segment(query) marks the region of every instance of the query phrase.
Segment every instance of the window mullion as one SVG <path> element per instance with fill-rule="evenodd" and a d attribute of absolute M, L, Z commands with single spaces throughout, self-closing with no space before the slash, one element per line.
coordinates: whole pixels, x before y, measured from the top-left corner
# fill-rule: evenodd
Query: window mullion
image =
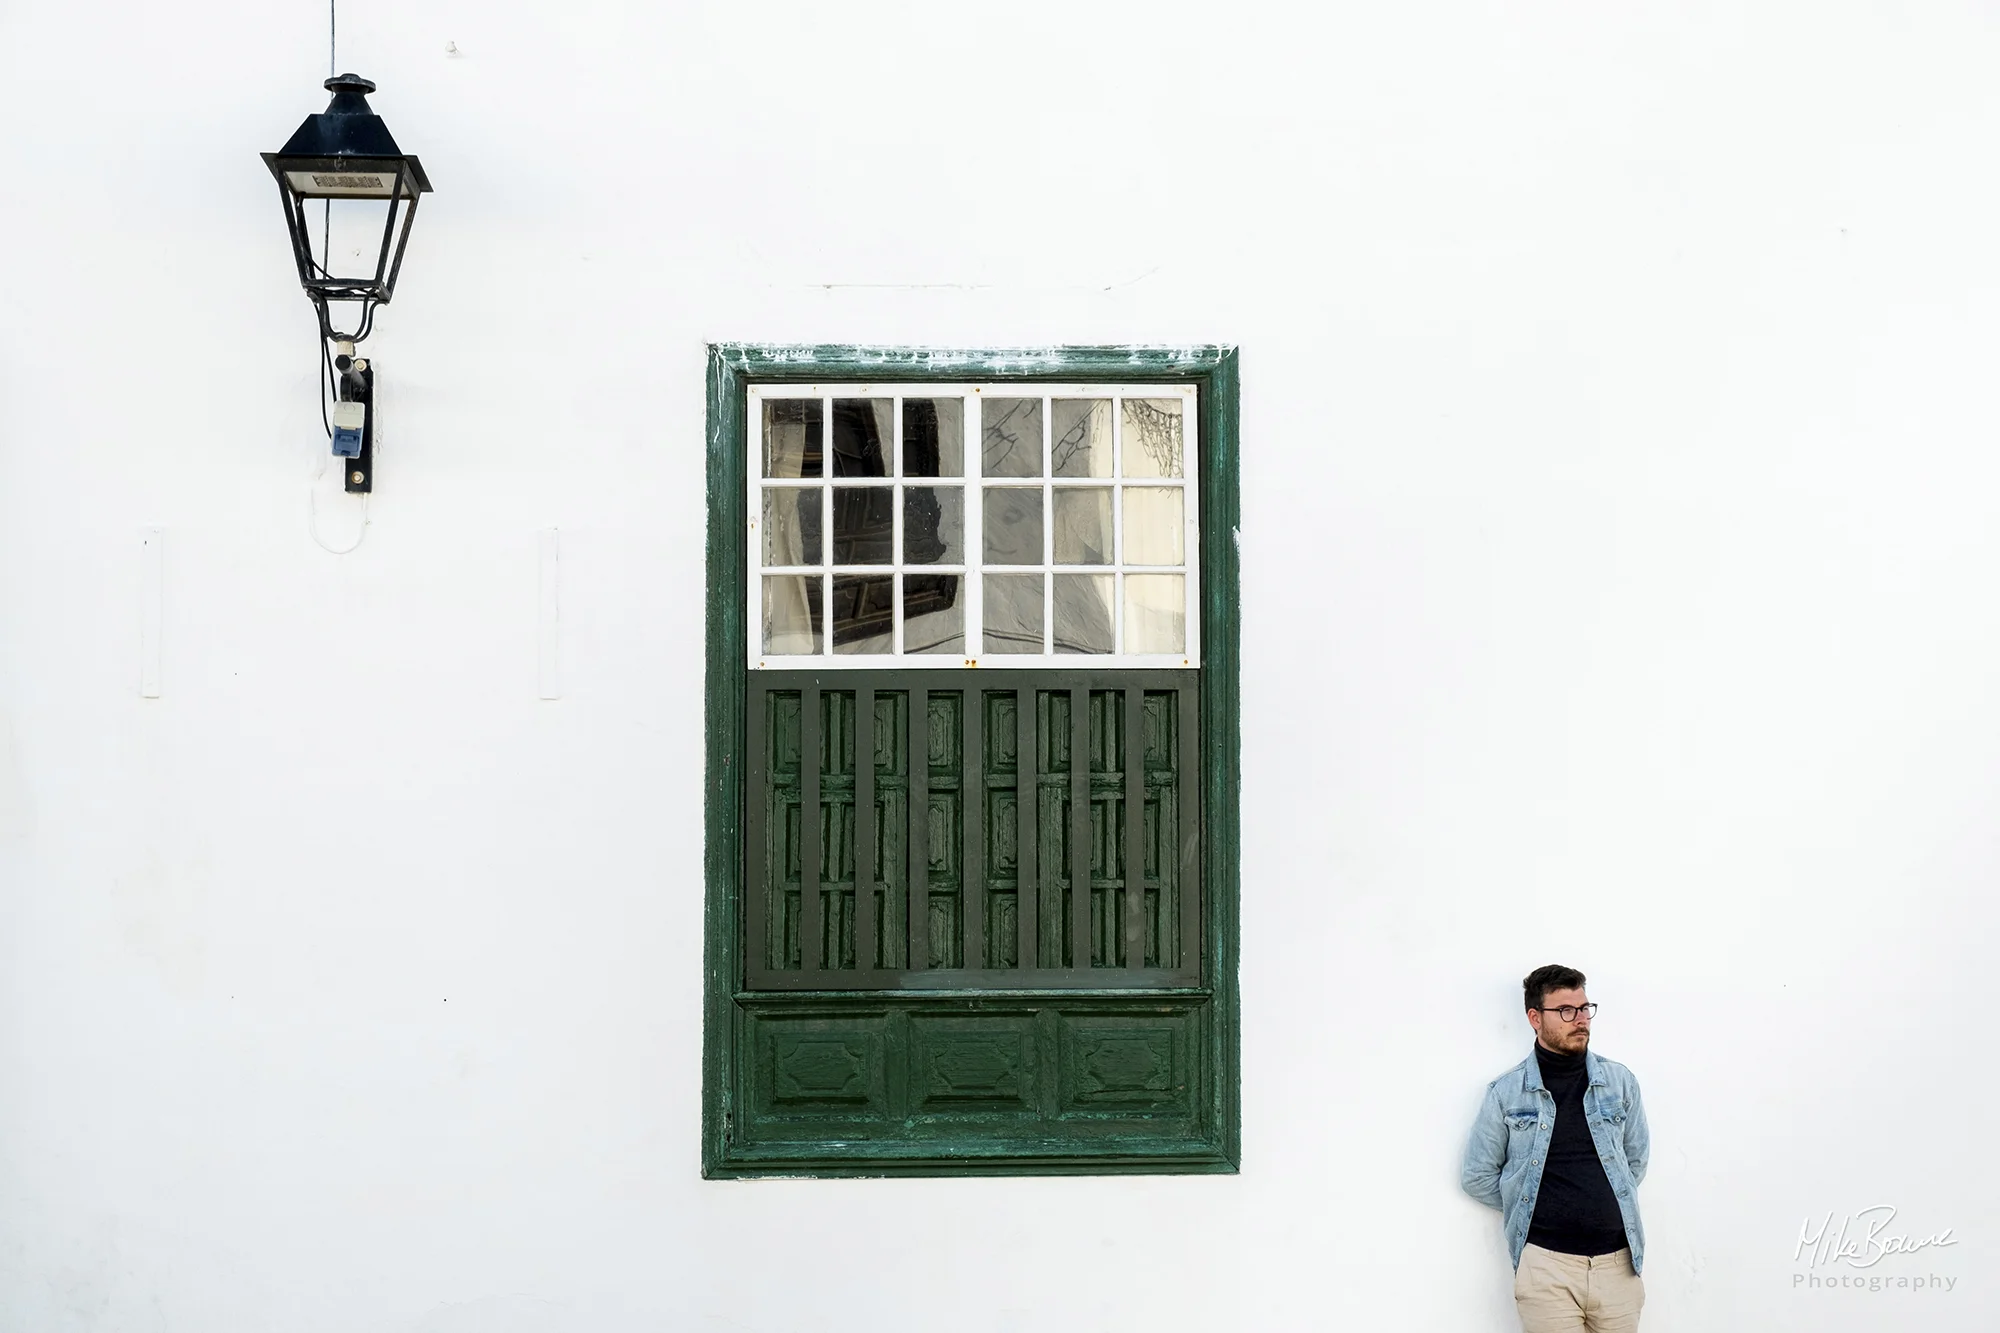
<path fill-rule="evenodd" d="M 1042 584 L 1043 656 L 1052 656 L 1054 649 L 1053 564 L 1054 521 L 1051 480 L 1052 466 L 1053 398 L 1045 395 L 1041 399 L 1040 413 L 1042 428 L 1040 456 L 1043 551 L 1042 556 Z"/>
<path fill-rule="evenodd" d="M 1114 656 L 1122 656 L 1124 652 L 1124 532 L 1122 420 L 1124 399 L 1123 394 L 1114 394 L 1112 398 L 1111 421 L 1111 446 L 1113 458 L 1113 525 L 1114 529 L 1113 562 L 1115 567 L 1112 611 Z"/>
<path fill-rule="evenodd" d="M 983 456 L 983 399 L 979 388 L 974 387 L 965 395 L 962 472 L 966 488 L 964 507 L 965 572 L 961 589 L 965 603 L 967 660 L 979 662 L 984 652 L 983 637 L 983 521 L 984 499 Z"/>
<path fill-rule="evenodd" d="M 903 447 L 903 395 L 898 393 L 893 401 L 892 418 L 892 438 L 889 444 L 891 456 L 889 471 L 894 480 L 892 491 L 892 564 L 891 593 L 892 630 L 891 653 L 899 659 L 905 654 L 905 641 L 903 581 L 904 577 L 904 515 L 905 507 Z"/>
<path fill-rule="evenodd" d="M 822 582 L 820 651 L 823 660 L 830 665 L 833 653 L 834 613 L 832 594 L 833 550 L 831 484 L 832 476 L 833 400 L 830 395 L 821 399 L 820 479 L 821 522 L 820 529 Z"/>

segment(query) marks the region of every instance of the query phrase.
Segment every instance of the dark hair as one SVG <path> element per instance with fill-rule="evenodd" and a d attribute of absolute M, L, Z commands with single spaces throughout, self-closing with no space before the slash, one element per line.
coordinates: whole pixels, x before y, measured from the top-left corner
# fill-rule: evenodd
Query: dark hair
<path fill-rule="evenodd" d="M 1525 977 L 1523 983 L 1525 1007 L 1530 1011 L 1541 1008 L 1548 992 L 1552 990 L 1584 988 L 1586 981 L 1585 975 L 1575 969 L 1555 963 L 1537 968 Z"/>

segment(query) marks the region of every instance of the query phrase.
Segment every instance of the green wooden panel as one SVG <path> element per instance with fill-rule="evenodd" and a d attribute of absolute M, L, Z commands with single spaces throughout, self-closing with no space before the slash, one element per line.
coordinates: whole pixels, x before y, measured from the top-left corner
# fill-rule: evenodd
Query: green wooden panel
<path fill-rule="evenodd" d="M 981 1142 L 974 1157 L 1009 1149 L 1104 1160 L 1135 1154 L 1199 1154 L 1214 1134 L 1203 1059 L 1204 1036 L 1215 1017 L 1209 996 L 1185 994 L 1135 1000 L 1131 997 L 811 997 L 744 999 L 739 1012 L 745 1061 L 738 1148 L 751 1161 L 796 1153 L 825 1159 L 830 1140 L 849 1150 L 865 1146 L 865 1161 L 910 1165 Z"/>
<path fill-rule="evenodd" d="M 770 973 L 817 973 L 816 957 L 841 988 L 907 989 L 931 973 L 1020 969 L 1024 895 L 1032 907 L 1035 950 L 1027 966 L 1044 973 L 1074 972 L 1070 985 L 1153 984 L 1147 979 L 1117 975 L 1130 968 L 1180 973 L 1178 984 L 1197 983 L 1200 973 L 1183 952 L 1181 895 L 1196 888 L 1175 852 L 1200 834 L 1181 805 L 1184 759 L 1179 737 L 1182 694 L 1195 688 L 1195 672 L 1128 672 L 1110 688 L 1084 688 L 1103 673 L 981 671 L 977 683 L 906 669 L 852 673 L 758 672 L 747 697 L 762 739 L 745 772 L 757 810 L 749 846 L 751 919 L 763 924 L 747 979 L 750 990 L 791 982 Z M 967 930 L 964 829 L 967 780 L 977 784 L 980 931 Z M 911 847 L 926 859 L 916 895 L 920 964 L 911 970 Z M 920 688 L 925 699 L 924 754 L 911 755 L 910 700 Z M 873 764 L 863 768 L 855 753 L 865 732 Z M 969 709 L 984 720 L 973 732 L 961 725 Z M 821 940 L 809 957 L 805 945 L 816 923 Z M 873 722 L 864 727 L 858 710 L 868 698 Z M 1138 680 L 1163 681 L 1169 688 L 1138 689 Z M 965 754 L 966 736 L 978 736 L 977 754 Z M 1080 725 L 1072 710 L 1078 696 L 1086 702 Z M 1136 815 L 1125 808 L 1136 790 L 1141 808 Z M 912 766 L 921 764 L 925 781 L 912 784 Z M 1136 730 L 1127 712 L 1140 699 Z"/>
<path fill-rule="evenodd" d="M 921 348 L 712 346 L 708 382 L 707 887 L 703 1165 L 706 1176 L 1235 1171 L 1239 1157 L 1237 992 L 1238 790 L 1237 356 L 1233 348 L 1054 348 L 940 352 Z M 909 684 L 823 679 L 809 722 L 803 686 L 752 715 L 744 663 L 750 620 L 744 602 L 745 389 L 751 381 L 922 379 L 1195 383 L 1201 424 L 1202 669 L 1191 694 L 1138 688 L 1142 758 L 1134 801 L 1125 787 L 1126 681 L 1091 689 L 1080 742 L 1066 689 L 1036 689 L 1025 785 L 1012 700 L 993 718 L 1003 673 L 983 671 L 972 699 L 957 673 L 927 673 L 918 772 L 911 774 Z M 1024 968 L 1018 955 L 1024 871 L 1038 948 Z M 809 916 L 830 973 L 798 971 Z M 1077 880 L 1087 880 L 1087 964 L 1077 957 Z M 894 990 L 914 960 L 937 989 Z M 856 728 L 856 699 L 863 688 L 877 691 L 867 726 Z M 873 765 L 854 763 L 858 732 L 873 732 Z M 1081 974 L 1126 983 L 1114 990 L 1076 988 Z M 808 788 L 821 799 L 810 829 L 803 822 Z M 808 878 L 821 885 L 811 914 L 801 901 Z M 913 911 L 923 957 L 909 957 Z M 779 990 L 745 988 L 761 970 Z M 1127 870 L 1136 868 L 1137 912 L 1131 911 Z M 1090 760 L 1081 779 L 1071 749 L 1082 746 Z M 1191 974 L 1167 971 L 1187 951 Z M 799 754 L 810 731 L 817 763 Z"/>

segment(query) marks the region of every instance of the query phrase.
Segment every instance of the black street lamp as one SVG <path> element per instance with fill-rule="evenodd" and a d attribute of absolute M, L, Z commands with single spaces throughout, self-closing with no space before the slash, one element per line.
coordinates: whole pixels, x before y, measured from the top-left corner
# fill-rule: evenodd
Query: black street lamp
<path fill-rule="evenodd" d="M 433 189 L 417 157 L 402 153 L 383 120 L 369 108 L 366 97 L 377 85 L 350 73 L 327 79 L 323 86 L 334 95 L 324 112 L 308 116 L 279 152 L 261 155 L 278 184 L 300 282 L 316 311 L 322 340 L 337 347 L 339 402 L 360 404 L 360 411 L 335 409 L 334 451 L 355 461 L 348 467 L 346 489 L 355 493 L 372 490 L 372 373 L 366 361 L 355 357 L 353 345 L 369 336 L 376 307 L 391 301 L 420 194 Z M 309 200 L 323 200 L 330 220 L 333 200 L 375 203 L 383 207 L 382 239 L 372 275 L 341 276 L 332 272 L 332 245 L 316 259 L 306 211 Z M 335 329 L 329 310 L 331 304 L 358 304 L 351 332 Z"/>

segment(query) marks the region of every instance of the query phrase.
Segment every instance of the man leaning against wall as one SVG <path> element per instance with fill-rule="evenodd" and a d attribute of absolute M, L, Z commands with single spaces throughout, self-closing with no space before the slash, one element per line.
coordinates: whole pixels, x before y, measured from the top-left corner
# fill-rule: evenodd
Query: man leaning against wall
<path fill-rule="evenodd" d="M 1589 1049 L 1596 1004 L 1587 1001 L 1585 974 L 1559 964 L 1532 971 L 1523 981 L 1526 1016 L 1536 1041 L 1528 1058 L 1489 1084 L 1465 1151 L 1461 1183 L 1470 1196 L 1501 1211 L 1515 1275 L 1514 1294 L 1524 1333 L 1633 1333 L 1644 1303 L 1644 1236 L 1635 1195 L 1649 1157 L 1649 1136 L 1637 1081 L 1629 1070 Z"/>

